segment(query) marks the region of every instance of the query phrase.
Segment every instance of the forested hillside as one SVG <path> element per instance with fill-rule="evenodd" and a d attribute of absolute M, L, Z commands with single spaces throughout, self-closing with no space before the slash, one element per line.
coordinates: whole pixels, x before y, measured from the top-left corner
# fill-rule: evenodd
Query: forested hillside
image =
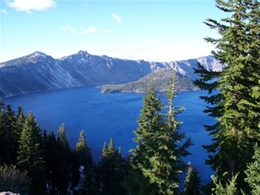
<path fill-rule="evenodd" d="M 102 85 L 102 93 L 107 93 L 124 92 L 128 92 L 143 93 L 147 92 L 149 84 L 152 83 L 156 92 L 164 92 L 166 91 L 166 87 L 170 82 L 171 76 L 173 69 L 159 69 L 142 78 L 137 81 L 128 83 L 126 84 Z M 180 92 L 183 91 L 188 91 L 197 90 L 198 88 L 194 85 L 192 79 L 189 77 L 178 74 L 176 75 L 177 78 L 176 91 Z"/>

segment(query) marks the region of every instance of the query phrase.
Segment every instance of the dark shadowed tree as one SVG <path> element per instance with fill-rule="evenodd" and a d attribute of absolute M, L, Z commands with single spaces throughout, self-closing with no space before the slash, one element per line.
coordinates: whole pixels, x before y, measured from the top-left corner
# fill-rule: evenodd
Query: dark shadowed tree
<path fill-rule="evenodd" d="M 22 107 L 20 105 L 18 108 L 17 117 L 16 115 L 17 119 L 17 125 L 16 123 L 18 133 L 20 137 L 22 131 L 23 123 L 24 125 L 25 118 Z"/>
<path fill-rule="evenodd" d="M 23 127 L 21 137 L 19 143 L 20 143 L 18 153 L 17 164 L 18 162 L 18 168 L 22 171 L 26 171 L 28 176 L 31 178 L 31 182 L 29 187 L 29 191 L 31 195 L 39 194 L 46 194 L 46 185 L 45 168 L 42 147 L 42 136 L 41 131 L 37 124 L 35 119 L 32 113 L 30 112 L 26 118 Z"/>
<path fill-rule="evenodd" d="M 70 176 L 71 158 L 71 149 L 67 140 L 64 124 L 61 124 L 63 125 L 59 127 L 57 140 L 59 157 L 60 157 L 59 165 L 58 169 L 59 175 L 62 175 L 58 181 L 58 189 L 60 194 L 62 195 L 66 195 L 68 192 L 69 184 L 70 180 Z"/>
<path fill-rule="evenodd" d="M 75 152 L 75 156 L 76 162 L 75 162 L 77 169 L 73 169 L 75 174 L 78 178 L 74 179 L 76 180 L 75 184 L 78 183 L 79 187 L 79 193 L 82 194 L 90 195 L 94 195 L 98 193 L 98 186 L 95 182 L 94 163 L 91 152 L 91 150 L 87 144 L 87 141 L 84 134 L 84 130 L 83 129 L 80 133 L 79 141 L 76 143 Z"/>
<path fill-rule="evenodd" d="M 11 164 L 16 164 L 18 147 L 19 145 L 20 132 L 18 132 L 17 125 L 17 118 L 14 111 L 12 109 L 10 105 L 8 104 L 6 108 L 6 122 L 5 126 L 6 130 L 6 145 L 8 152 L 8 154 L 6 154 L 6 161 L 5 163 L 10 165 Z"/>
<path fill-rule="evenodd" d="M 201 180 L 196 169 L 193 167 L 192 167 L 190 163 L 188 163 L 188 167 L 187 174 L 186 179 L 185 177 L 184 188 L 183 195 L 202 195 L 201 188 Z"/>
<path fill-rule="evenodd" d="M 5 115 L 4 108 L 0 108 L 0 165 L 4 165 L 5 161 L 5 159 L 4 159 L 7 152 L 6 149 L 5 145 L 6 139 L 6 134 L 5 130 L 6 132 L 5 123 Z"/>
<path fill-rule="evenodd" d="M 102 151 L 101 160 L 98 165 L 99 171 L 100 193 L 106 195 L 122 195 L 126 194 L 126 191 L 123 186 L 124 174 L 124 159 L 122 156 L 121 152 L 115 149 L 114 143 L 112 139 L 110 139 L 108 146 L 104 142 L 104 146 Z"/>
<path fill-rule="evenodd" d="M 17 153 L 19 146 L 19 141 L 24 121 L 24 118 L 23 121 L 18 120 L 18 118 L 15 114 L 10 105 L 4 106 L 6 105 L 2 105 L 0 109 L 0 163 L 9 165 L 14 164 L 14 166 L 17 162 Z"/>
<path fill-rule="evenodd" d="M 44 156 L 45 166 L 47 181 L 47 186 L 48 194 L 53 195 L 59 194 L 59 189 L 60 182 L 58 182 L 64 178 L 61 175 L 60 168 L 60 164 L 62 160 L 60 154 L 56 137 L 54 133 L 52 132 L 51 131 L 48 135 L 45 129 L 43 138 L 44 148 Z"/>

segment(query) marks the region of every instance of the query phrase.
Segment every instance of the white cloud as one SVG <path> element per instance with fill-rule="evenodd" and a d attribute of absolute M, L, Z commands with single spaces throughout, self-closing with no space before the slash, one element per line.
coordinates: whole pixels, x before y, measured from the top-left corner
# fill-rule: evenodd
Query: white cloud
<path fill-rule="evenodd" d="M 114 19 L 119 23 L 123 22 L 122 21 L 122 18 L 116 14 L 113 13 L 111 14 Z"/>
<path fill-rule="evenodd" d="M 8 13 L 6 10 L 2 9 L 1 12 L 2 14 L 7 15 Z"/>
<path fill-rule="evenodd" d="M 89 29 L 82 29 L 83 34 L 96 33 L 97 31 L 98 30 L 94 27 L 92 26 L 91 25 Z"/>
<path fill-rule="evenodd" d="M 41 11 L 56 7 L 56 2 L 53 0 L 14 0 L 13 2 L 7 1 L 6 0 L 7 5 L 11 7 L 16 9 L 18 11 L 27 11 L 25 12 L 31 13 L 31 10 Z"/>
<path fill-rule="evenodd" d="M 66 31 L 70 31 L 74 33 L 75 34 L 77 34 L 77 31 L 73 28 L 71 26 L 67 25 L 68 26 L 62 27 L 62 30 Z"/>
<path fill-rule="evenodd" d="M 112 33 L 112 30 L 108 29 L 104 30 L 104 33 Z"/>

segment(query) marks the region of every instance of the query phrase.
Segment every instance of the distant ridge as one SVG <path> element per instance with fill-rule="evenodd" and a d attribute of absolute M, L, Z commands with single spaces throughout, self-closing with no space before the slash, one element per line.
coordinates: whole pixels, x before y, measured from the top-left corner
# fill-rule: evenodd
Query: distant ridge
<path fill-rule="evenodd" d="M 197 67 L 198 61 L 208 69 L 221 71 L 223 67 L 213 56 L 209 56 L 186 60 L 166 62 L 152 62 L 141 60 L 129 60 L 109 57 L 105 55 L 99 56 L 90 54 L 86 51 L 80 51 L 75 54 L 56 59 L 39 51 L 33 53 L 20 58 L 14 59 L 6 62 L 0 63 L 0 98 L 21 94 L 46 90 L 52 90 L 73 87 L 92 85 L 98 85 L 116 83 L 125 83 L 135 81 L 151 73 L 158 69 L 166 68 L 175 70 L 179 74 L 195 80 L 196 76 L 193 71 L 193 68 Z"/>

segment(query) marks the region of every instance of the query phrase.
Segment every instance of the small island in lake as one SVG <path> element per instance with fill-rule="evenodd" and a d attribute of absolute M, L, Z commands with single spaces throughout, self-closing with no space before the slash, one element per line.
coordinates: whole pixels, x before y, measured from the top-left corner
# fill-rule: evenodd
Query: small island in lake
<path fill-rule="evenodd" d="M 168 83 L 170 82 L 171 77 L 173 69 L 165 68 L 161 68 L 163 69 L 159 69 L 136 81 L 124 84 L 114 84 L 102 85 L 101 88 L 102 88 L 101 92 L 104 93 L 117 93 L 126 92 L 141 93 L 145 93 L 148 88 L 149 84 L 152 82 L 156 92 L 164 92 Z M 176 73 L 177 80 L 177 84 L 176 89 L 178 92 L 187 91 L 191 91 L 198 90 L 198 88 L 193 84 L 193 80 L 190 77 L 184 76 L 178 73 Z"/>

